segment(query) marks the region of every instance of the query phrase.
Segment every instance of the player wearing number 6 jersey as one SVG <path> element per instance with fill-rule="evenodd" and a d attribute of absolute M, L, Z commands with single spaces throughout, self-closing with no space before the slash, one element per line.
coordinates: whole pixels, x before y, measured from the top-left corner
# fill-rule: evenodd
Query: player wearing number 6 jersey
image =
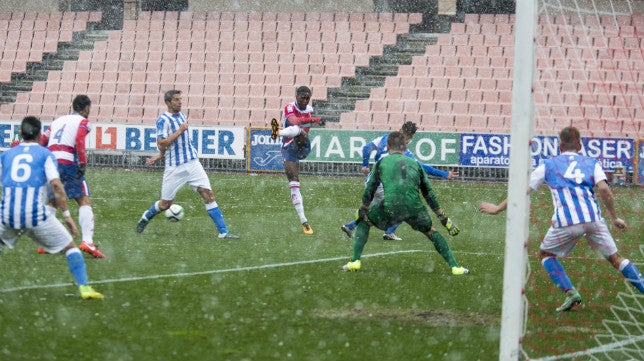
<path fill-rule="evenodd" d="M 578 153 L 582 148 L 579 130 L 574 127 L 566 127 L 559 134 L 561 154 L 542 162 L 531 174 L 529 191 L 535 190 L 544 183 L 550 188 L 554 209 L 550 227 L 541 243 L 540 252 L 543 267 L 556 285 L 567 294 L 566 300 L 556 311 L 567 311 L 581 303 L 581 296 L 573 286 L 557 257 L 565 257 L 574 249 L 578 238 L 585 236 L 590 247 L 601 253 L 635 288 L 644 294 L 644 279 L 641 273 L 633 263 L 619 254 L 612 236 L 603 218 L 595 196 L 594 187 L 598 189 L 598 194 L 610 216 L 612 225 L 621 231 L 626 228 L 625 222 L 617 216 L 611 191 L 607 183 L 607 178 L 598 160 Z M 507 208 L 507 199 L 498 205 L 482 202 L 479 207 L 480 212 L 495 214 Z"/>
<path fill-rule="evenodd" d="M 41 121 L 34 117 L 25 117 L 21 123 L 20 133 L 24 141 L 0 155 L 0 177 L 2 184 L 2 198 L 0 202 L 0 240 L 12 249 L 22 234 L 27 235 L 38 245 L 50 253 L 64 252 L 70 270 L 78 286 L 83 299 L 101 299 L 103 295 L 95 291 L 88 283 L 86 267 L 82 254 L 73 241 L 72 237 L 55 215 L 55 209 L 46 206 L 48 189 L 50 186 L 56 205 L 63 210 L 64 221 L 74 234 L 78 232 L 67 206 L 67 198 L 63 185 L 60 180 L 54 155 L 48 150 L 38 144 L 41 134 Z"/>
<path fill-rule="evenodd" d="M 94 215 L 90 199 L 90 193 L 88 184 L 85 178 L 87 159 L 85 142 L 87 134 L 92 130 L 88 118 L 91 108 L 91 99 L 86 95 L 77 95 L 73 100 L 72 105 L 73 113 L 56 118 L 41 139 L 41 144 L 47 146 L 56 157 L 62 182 L 69 198 L 73 198 L 78 203 L 78 220 L 81 227 L 82 242 L 79 249 L 97 258 L 105 258 L 104 254 L 99 251 L 93 240 L 95 224 Z"/>

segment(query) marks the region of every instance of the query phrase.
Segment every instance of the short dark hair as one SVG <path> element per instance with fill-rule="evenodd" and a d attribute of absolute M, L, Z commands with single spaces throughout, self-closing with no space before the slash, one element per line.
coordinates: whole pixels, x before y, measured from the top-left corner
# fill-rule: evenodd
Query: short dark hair
<path fill-rule="evenodd" d="M 387 145 L 389 149 L 390 153 L 392 151 L 404 151 L 406 146 L 405 136 L 401 132 L 395 131 L 391 133 L 390 133 L 387 140 Z"/>
<path fill-rule="evenodd" d="M 78 112 L 84 110 L 87 106 L 91 106 L 91 101 L 89 97 L 87 95 L 81 94 L 82 95 L 78 95 L 73 99 L 72 106 L 73 111 Z"/>
<path fill-rule="evenodd" d="M 570 126 L 562 129 L 559 134 L 560 144 L 560 148 L 565 151 L 568 150 L 577 150 L 581 140 L 580 131 L 576 127 Z"/>
<path fill-rule="evenodd" d="M 20 132 L 23 140 L 35 140 L 41 134 L 42 124 L 38 118 L 34 116 L 26 116 L 22 121 L 20 127 Z"/>
<path fill-rule="evenodd" d="M 305 93 L 312 94 L 311 89 L 309 87 L 305 86 L 301 86 L 296 89 L 296 94 Z"/>
<path fill-rule="evenodd" d="M 401 132 L 408 135 L 412 135 L 412 136 L 416 133 L 417 129 L 417 128 L 416 124 L 410 121 L 408 121 L 404 123 L 401 128 Z"/>
<path fill-rule="evenodd" d="M 173 96 L 177 94 L 181 94 L 182 92 L 181 90 L 171 89 L 173 90 L 168 90 L 164 95 L 164 100 L 165 102 L 169 102 L 172 100 Z"/>

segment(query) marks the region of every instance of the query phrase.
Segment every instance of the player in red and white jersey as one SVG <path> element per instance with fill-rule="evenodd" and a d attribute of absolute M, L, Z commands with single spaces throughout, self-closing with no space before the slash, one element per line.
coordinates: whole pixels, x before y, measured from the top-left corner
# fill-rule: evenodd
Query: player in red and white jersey
<path fill-rule="evenodd" d="M 72 105 L 73 113 L 56 118 L 42 138 L 41 144 L 47 146 L 57 159 L 60 177 L 68 197 L 75 199 L 79 206 L 78 215 L 81 228 L 82 240 L 79 248 L 97 258 L 105 258 L 104 254 L 98 250 L 93 241 L 94 229 L 94 216 L 91 204 L 88 184 L 84 176 L 87 164 L 87 158 L 85 140 L 91 129 L 88 118 L 91 108 L 91 99 L 86 95 L 77 95 L 74 99 Z"/>
<path fill-rule="evenodd" d="M 300 219 L 304 234 L 313 234 L 313 231 L 304 213 L 302 197 L 300 192 L 299 171 L 299 161 L 306 158 L 311 150 L 311 144 L 308 135 L 312 123 L 320 123 L 320 117 L 312 117 L 313 108 L 309 104 L 311 96 L 311 90 L 306 86 L 301 86 L 296 89 L 296 100 L 284 106 L 282 119 L 284 128 L 280 130 L 277 120 L 273 119 L 271 124 L 272 130 L 271 138 L 276 140 L 277 136 L 282 136 L 282 146 L 281 150 L 285 173 L 288 179 L 292 202 Z"/>

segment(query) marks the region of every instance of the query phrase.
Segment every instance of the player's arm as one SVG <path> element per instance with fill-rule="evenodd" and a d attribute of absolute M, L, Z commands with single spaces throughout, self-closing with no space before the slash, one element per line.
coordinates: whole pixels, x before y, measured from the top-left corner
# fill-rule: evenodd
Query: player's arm
<path fill-rule="evenodd" d="M 603 180 L 596 184 L 598 195 L 609 214 L 611 219 L 611 223 L 620 230 L 624 230 L 626 227 L 625 221 L 618 217 L 614 204 L 612 192 L 609 187 L 606 180 Z"/>
<path fill-rule="evenodd" d="M 479 205 L 478 210 L 483 213 L 492 214 L 497 214 L 501 212 L 506 210 L 507 206 L 507 199 L 504 199 L 499 205 L 487 202 L 481 202 Z"/>
<path fill-rule="evenodd" d="M 86 137 L 89 132 L 88 120 L 84 119 L 81 123 L 78 129 L 75 140 L 75 147 L 78 158 L 78 168 L 79 166 L 78 174 L 78 178 L 82 178 L 85 174 L 87 162 L 86 145 Z"/>
<path fill-rule="evenodd" d="M 157 137 L 157 144 L 158 148 L 161 153 L 165 154 L 165 150 L 182 134 L 187 130 L 189 126 L 187 121 L 182 123 L 179 128 L 175 132 L 164 138 Z"/>
<path fill-rule="evenodd" d="M 369 142 L 369 143 L 365 145 L 362 149 L 362 172 L 366 174 L 370 172 L 369 162 L 371 155 L 372 152 L 377 152 L 378 147 L 377 146 L 374 142 Z"/>
<path fill-rule="evenodd" d="M 48 145 L 48 141 L 50 136 L 50 129 L 52 128 L 48 128 L 45 132 L 42 133 L 39 142 L 39 144 L 45 147 L 49 146 Z"/>
<path fill-rule="evenodd" d="M 318 123 L 322 120 L 321 119 L 320 117 L 315 117 L 301 116 L 299 117 L 293 114 L 287 116 L 288 121 L 293 125 L 299 125 L 311 123 Z"/>
<path fill-rule="evenodd" d="M 380 162 L 377 162 L 374 166 L 368 178 L 365 189 L 362 199 L 362 204 L 367 207 L 370 205 L 377 190 L 381 182 L 380 174 L 379 170 Z"/>
<path fill-rule="evenodd" d="M 78 236 L 80 234 L 74 221 L 71 217 L 71 214 L 68 207 L 67 196 L 63 185 L 59 177 L 59 175 L 56 162 L 52 154 L 45 162 L 45 172 L 54 197 L 54 205 L 63 212 L 64 222 L 74 236 Z"/>
<path fill-rule="evenodd" d="M 420 171 L 421 177 L 419 187 L 421 194 L 429 206 L 432 211 L 438 215 L 442 213 L 441 207 L 435 194 L 432 189 L 428 178 L 426 173 L 422 170 Z M 420 162 L 418 162 L 418 163 L 420 167 Z"/>

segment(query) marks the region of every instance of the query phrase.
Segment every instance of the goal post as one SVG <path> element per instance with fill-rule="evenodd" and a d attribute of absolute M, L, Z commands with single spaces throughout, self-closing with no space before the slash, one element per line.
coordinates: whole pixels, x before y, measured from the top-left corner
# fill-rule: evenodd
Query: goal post
<path fill-rule="evenodd" d="M 531 169 L 530 142 L 533 129 L 534 103 L 532 93 L 535 69 L 535 36 L 537 20 L 537 0 L 528 0 L 516 2 L 514 61 L 513 65 L 514 73 L 512 95 L 512 112 L 510 165 L 508 183 L 508 204 L 506 214 L 506 229 L 504 263 L 500 352 L 499 361 L 517 361 L 521 354 L 520 342 L 524 332 L 525 306 L 524 288 L 528 263 L 526 246 L 529 235 L 530 201 L 527 191 Z"/>

